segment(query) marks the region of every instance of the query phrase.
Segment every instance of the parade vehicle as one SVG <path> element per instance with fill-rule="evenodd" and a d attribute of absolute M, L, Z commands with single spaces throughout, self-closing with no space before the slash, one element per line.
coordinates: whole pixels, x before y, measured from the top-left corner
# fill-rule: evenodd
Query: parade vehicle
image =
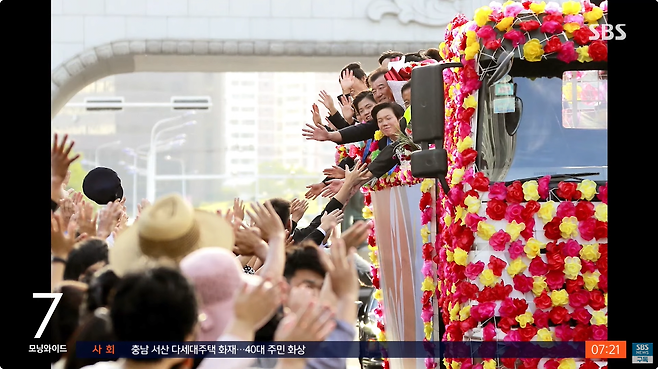
<path fill-rule="evenodd" d="M 374 270 L 375 298 L 380 304 L 373 309 L 380 341 L 409 341 L 414 340 L 455 342 L 472 341 L 603 341 L 607 339 L 607 46 L 600 27 L 607 24 L 607 2 L 596 5 L 586 0 L 559 3 L 534 1 L 494 3 L 478 9 L 471 20 L 460 14 L 448 25 L 440 50 L 443 62 L 414 67 L 411 74 L 411 113 L 407 115 L 413 142 L 421 148 L 400 153 L 400 169 L 375 183 L 366 193 L 366 213 L 376 224 L 369 240 Z M 594 369 L 608 365 L 604 360 L 538 357 L 444 358 L 441 363 L 429 352 L 424 359 L 397 359 L 392 354 L 381 364 L 386 368 L 434 368 L 442 364 L 448 368 L 569 368 Z"/>

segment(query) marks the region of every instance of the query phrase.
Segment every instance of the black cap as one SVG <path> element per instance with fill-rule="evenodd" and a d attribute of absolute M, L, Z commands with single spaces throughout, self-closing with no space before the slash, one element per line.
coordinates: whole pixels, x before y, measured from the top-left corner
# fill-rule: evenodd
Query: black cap
<path fill-rule="evenodd" d="M 123 189 L 121 185 L 121 180 L 115 171 L 109 168 L 101 167 L 97 167 L 89 172 L 84 178 L 82 186 L 85 196 L 99 205 L 105 205 L 118 199 L 123 198 Z"/>

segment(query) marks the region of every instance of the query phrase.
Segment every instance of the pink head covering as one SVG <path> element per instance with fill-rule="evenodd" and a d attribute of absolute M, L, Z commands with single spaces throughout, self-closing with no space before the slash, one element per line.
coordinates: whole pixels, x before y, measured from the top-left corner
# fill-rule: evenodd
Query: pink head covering
<path fill-rule="evenodd" d="M 185 257 L 179 264 L 182 272 L 193 284 L 200 300 L 200 331 L 197 336 L 197 341 L 214 341 L 218 339 L 234 317 L 234 299 L 237 291 L 246 283 L 251 283 L 249 276 L 242 269 L 235 255 L 231 252 L 225 249 L 217 247 L 209 247 L 196 250 Z"/>

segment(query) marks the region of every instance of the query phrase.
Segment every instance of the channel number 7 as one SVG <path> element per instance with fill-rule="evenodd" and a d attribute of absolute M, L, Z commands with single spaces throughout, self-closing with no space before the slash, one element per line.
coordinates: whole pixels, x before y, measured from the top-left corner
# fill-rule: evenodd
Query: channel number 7
<path fill-rule="evenodd" d="M 33 298 L 45 298 L 54 299 L 48 311 L 37 332 L 34 338 L 41 338 L 44 330 L 51 318 L 63 294 L 64 293 L 33 293 Z"/>

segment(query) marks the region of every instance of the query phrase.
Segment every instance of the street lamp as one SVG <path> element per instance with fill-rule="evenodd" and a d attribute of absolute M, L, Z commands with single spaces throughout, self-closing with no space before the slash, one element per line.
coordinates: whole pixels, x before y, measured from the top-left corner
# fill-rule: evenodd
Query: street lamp
<path fill-rule="evenodd" d="M 173 158 L 169 155 L 168 154 L 165 158 L 166 160 L 179 162 L 181 167 L 181 173 L 182 191 L 182 195 L 185 199 L 187 197 L 186 194 L 186 177 L 185 179 L 186 173 L 185 166 L 185 162 L 183 159 L 179 159 Z"/>
<path fill-rule="evenodd" d="M 163 124 L 187 117 L 188 117 L 194 114 L 194 111 L 190 111 L 183 115 L 175 117 L 169 118 L 164 119 L 159 121 L 154 124 L 151 130 L 150 139 L 150 144 L 148 156 L 147 187 L 147 199 L 152 202 L 155 201 L 155 187 L 156 147 L 155 143 L 157 134 L 156 132 L 159 127 Z"/>
<path fill-rule="evenodd" d="M 120 144 L 122 142 L 118 140 L 116 141 L 115 141 L 103 144 L 99 146 L 95 149 L 95 167 L 99 167 L 100 162 L 99 161 L 99 155 L 100 149 Z"/>

